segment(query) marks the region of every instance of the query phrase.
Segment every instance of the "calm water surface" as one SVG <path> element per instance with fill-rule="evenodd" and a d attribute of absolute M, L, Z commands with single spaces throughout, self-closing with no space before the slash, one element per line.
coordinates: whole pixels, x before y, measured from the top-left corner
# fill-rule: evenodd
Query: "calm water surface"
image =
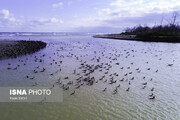
<path fill-rule="evenodd" d="M 36 33 L 32 34 L 28 33 L 21 33 L 16 35 L 12 34 L 1 35 L 0 39 L 17 40 L 41 40 L 48 43 L 47 47 L 31 55 L 21 56 L 17 58 L 1 60 L 0 63 L 0 86 L 30 86 L 34 85 L 41 86 L 51 86 L 58 81 L 59 77 L 62 84 L 58 85 L 66 84 L 70 81 L 74 81 L 72 85 L 68 85 L 70 89 L 63 91 L 63 102 L 55 103 L 0 103 L 0 115 L 2 120 L 83 120 L 133 120 L 180 120 L 180 44 L 162 43 L 151 43 L 147 42 L 125 41 L 107 39 L 93 38 L 92 39 L 91 34 L 69 33 L 61 33 L 57 34 L 45 33 Z M 103 66 L 95 70 L 90 76 L 95 78 L 95 82 L 90 86 L 82 79 L 80 88 L 76 89 L 77 79 L 80 77 L 86 78 L 82 67 L 83 64 L 93 67 L 97 65 Z M 155 97 L 153 100 L 149 99 L 152 92 Z M 117 93 L 113 94 L 115 89 L 119 84 L 121 85 L 117 89 Z M 112 79 L 117 82 L 110 85 Z M 45 67 L 45 72 L 39 72 Z M 75 94 L 70 96 L 70 94 L 75 90 Z M 34 79 L 27 78 L 27 75 Z M 6 69 L 9 67 L 12 68 L 11 70 Z M 39 73 L 34 73 L 35 69 Z M 172 66 L 168 66 L 168 64 L 173 64 Z M 43 62 L 39 62 L 41 58 Z M 13 70 L 16 66 L 17 70 Z M 75 69 L 76 73 L 73 74 Z M 102 91 L 106 88 L 105 92 Z M 8 65 L 9 62 L 12 65 Z M 155 89 L 151 91 L 153 87 Z M 63 78 L 68 77 L 68 79 Z"/>

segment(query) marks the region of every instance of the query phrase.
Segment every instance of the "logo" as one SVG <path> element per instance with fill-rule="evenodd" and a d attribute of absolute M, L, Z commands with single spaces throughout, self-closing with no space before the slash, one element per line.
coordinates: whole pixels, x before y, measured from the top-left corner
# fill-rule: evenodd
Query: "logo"
<path fill-rule="evenodd" d="M 0 87 L 0 102 L 62 102 L 63 100 L 63 90 L 59 86 L 55 86 L 53 87 Z"/>
<path fill-rule="evenodd" d="M 21 95 L 19 96 L 28 95 L 51 95 L 51 90 L 49 89 L 10 89 L 10 95 Z"/>

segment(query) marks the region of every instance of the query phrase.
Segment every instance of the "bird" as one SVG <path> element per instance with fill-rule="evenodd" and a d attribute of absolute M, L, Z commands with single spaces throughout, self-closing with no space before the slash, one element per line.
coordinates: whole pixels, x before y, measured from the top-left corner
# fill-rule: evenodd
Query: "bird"
<path fill-rule="evenodd" d="M 113 92 L 113 94 L 116 94 L 117 92 L 117 86 L 116 88 Z"/>
<path fill-rule="evenodd" d="M 129 80 L 129 85 L 131 85 L 131 82 Z"/>
<path fill-rule="evenodd" d="M 149 99 L 155 99 L 155 96 L 151 96 L 153 97 L 149 97 Z"/>
<path fill-rule="evenodd" d="M 116 85 L 116 88 L 120 87 L 120 83 L 117 87 Z"/>
<path fill-rule="evenodd" d="M 130 87 L 129 87 L 125 90 L 128 91 L 129 91 Z"/>
<path fill-rule="evenodd" d="M 69 95 L 74 95 L 75 93 L 75 89 L 74 92 L 73 92 Z"/>
<path fill-rule="evenodd" d="M 8 67 L 7 69 L 9 70 L 12 69 Z"/>
<path fill-rule="evenodd" d="M 173 66 L 173 64 L 168 64 L 168 66 Z"/>
<path fill-rule="evenodd" d="M 153 93 L 149 95 L 151 98 L 154 94 Z"/>
<path fill-rule="evenodd" d="M 146 85 L 147 85 L 147 82 L 141 84 Z"/>
<path fill-rule="evenodd" d="M 152 88 L 151 91 L 154 91 L 154 88 Z"/>
<path fill-rule="evenodd" d="M 64 79 L 69 79 L 69 77 L 65 77 Z"/>
<path fill-rule="evenodd" d="M 79 84 L 76 88 L 76 89 L 80 88 L 80 86 Z"/>
<path fill-rule="evenodd" d="M 103 92 L 105 92 L 107 88 L 105 88 L 104 87 Z"/>
<path fill-rule="evenodd" d="M 132 74 L 132 72 L 129 72 L 129 74 Z"/>
<path fill-rule="evenodd" d="M 143 87 L 142 89 L 145 89 L 146 85 L 144 86 Z"/>
<path fill-rule="evenodd" d="M 124 81 L 124 78 L 123 78 L 119 81 Z"/>

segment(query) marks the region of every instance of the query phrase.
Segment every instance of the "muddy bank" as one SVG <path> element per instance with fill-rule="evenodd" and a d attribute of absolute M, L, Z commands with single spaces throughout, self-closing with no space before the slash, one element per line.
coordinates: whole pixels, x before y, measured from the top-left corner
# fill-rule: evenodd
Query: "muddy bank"
<path fill-rule="evenodd" d="M 99 38 L 104 38 L 111 39 L 126 40 L 136 41 L 151 42 L 160 42 L 175 43 L 180 43 L 180 36 L 154 36 L 142 37 L 138 37 L 135 35 L 129 35 L 113 34 L 104 34 L 102 35 L 95 35 L 92 37 Z"/>
<path fill-rule="evenodd" d="M 113 34 L 104 34 L 100 35 L 95 35 L 92 37 L 97 38 L 104 38 L 113 39 L 126 40 L 138 40 L 136 37 L 136 35 L 127 35 Z"/>
<path fill-rule="evenodd" d="M 26 41 L 22 40 L 20 41 L 0 41 L 0 60 L 7 58 L 15 58 L 22 55 L 31 54 L 35 52 L 40 50 L 41 49 L 46 47 L 46 43 L 45 43 L 41 41 Z"/>

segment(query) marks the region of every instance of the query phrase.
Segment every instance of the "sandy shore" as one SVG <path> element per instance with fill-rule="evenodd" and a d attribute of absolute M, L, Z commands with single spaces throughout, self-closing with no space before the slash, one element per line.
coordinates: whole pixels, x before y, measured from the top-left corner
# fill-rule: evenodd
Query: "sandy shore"
<path fill-rule="evenodd" d="M 6 58 L 16 58 L 16 57 L 21 55 L 30 54 L 35 52 L 45 47 L 46 47 L 46 43 L 39 41 L 25 41 L 21 40 L 23 41 L 0 41 L 0 60 Z"/>

